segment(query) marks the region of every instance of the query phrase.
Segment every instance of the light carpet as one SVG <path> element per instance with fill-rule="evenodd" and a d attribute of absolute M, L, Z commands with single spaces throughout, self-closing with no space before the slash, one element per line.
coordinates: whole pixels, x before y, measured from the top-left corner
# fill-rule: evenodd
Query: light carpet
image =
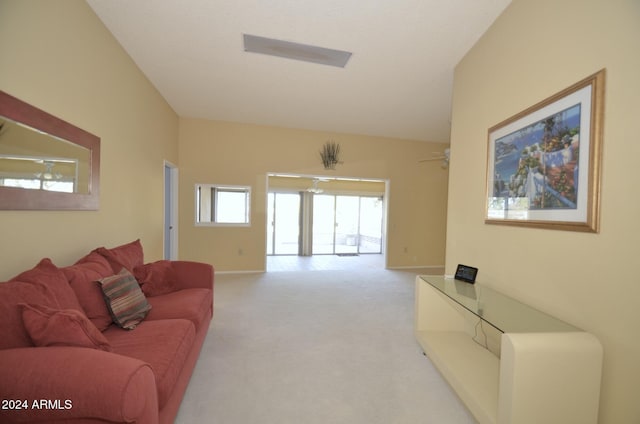
<path fill-rule="evenodd" d="M 216 274 L 213 321 L 176 421 L 182 424 L 205 423 L 228 424 L 393 424 L 470 424 L 476 422 L 452 390 L 422 352 L 413 335 L 414 286 L 415 272 L 365 269 L 349 271 L 275 272 L 257 274 Z"/>

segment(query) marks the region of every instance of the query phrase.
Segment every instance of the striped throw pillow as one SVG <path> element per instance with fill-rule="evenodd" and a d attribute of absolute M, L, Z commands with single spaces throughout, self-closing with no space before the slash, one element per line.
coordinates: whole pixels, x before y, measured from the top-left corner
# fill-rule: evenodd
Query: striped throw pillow
<path fill-rule="evenodd" d="M 119 326 L 125 329 L 132 330 L 145 318 L 151 306 L 147 301 L 135 277 L 124 267 L 118 274 L 98 280 L 101 286 L 105 301 L 114 322 Z"/>

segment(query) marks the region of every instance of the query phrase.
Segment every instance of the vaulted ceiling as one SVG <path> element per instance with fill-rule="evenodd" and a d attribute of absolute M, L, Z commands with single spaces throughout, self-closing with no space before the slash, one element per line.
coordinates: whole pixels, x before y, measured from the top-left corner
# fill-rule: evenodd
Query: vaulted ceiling
<path fill-rule="evenodd" d="M 511 1 L 506 0 L 160 0 L 87 0 L 90 6 L 179 116 L 336 132 L 440 142 L 449 142 L 451 100 L 454 67 Z M 247 52 L 243 48 L 243 34 L 247 34 L 351 52 L 352 56 L 344 68 Z"/>

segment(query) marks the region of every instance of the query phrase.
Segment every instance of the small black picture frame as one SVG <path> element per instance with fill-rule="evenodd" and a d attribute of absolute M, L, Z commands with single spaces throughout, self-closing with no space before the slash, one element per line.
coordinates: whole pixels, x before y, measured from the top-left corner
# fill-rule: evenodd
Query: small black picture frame
<path fill-rule="evenodd" d="M 468 266 L 460 264 L 458 264 L 454 279 L 464 281 L 469 283 L 474 284 L 478 272 L 478 268 Z"/>

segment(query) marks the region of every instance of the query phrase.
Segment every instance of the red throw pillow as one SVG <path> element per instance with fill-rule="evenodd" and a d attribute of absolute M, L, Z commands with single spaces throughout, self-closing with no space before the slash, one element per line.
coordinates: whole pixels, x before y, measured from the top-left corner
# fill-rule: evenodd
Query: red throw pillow
<path fill-rule="evenodd" d="M 147 301 L 138 283 L 133 275 L 123 268 L 119 274 L 99 280 L 104 296 L 105 301 L 111 313 L 114 323 L 123 328 L 131 330 L 135 328 L 146 316 L 151 307 Z"/>
<path fill-rule="evenodd" d="M 92 252 L 79 260 L 73 265 L 62 269 L 81 306 L 89 320 L 101 331 L 105 330 L 112 324 L 113 320 L 105 302 L 101 288 L 97 281 L 103 278 L 113 275 L 113 271 L 108 261 L 101 255 L 96 252 Z"/>
<path fill-rule="evenodd" d="M 94 250 L 105 257 L 112 267 L 113 273 L 119 273 L 122 268 L 126 268 L 129 272 L 133 272 L 133 269 L 137 266 L 143 265 L 144 261 L 143 249 L 139 238 L 135 241 L 119 246 L 111 248 L 100 247 Z"/>
<path fill-rule="evenodd" d="M 143 293 L 148 297 L 156 296 L 176 291 L 177 285 L 177 276 L 171 265 L 171 261 L 165 260 L 161 260 L 155 262 L 138 266 L 134 268 L 134 275 L 136 279 L 141 286 Z"/>
<path fill-rule="evenodd" d="M 110 344 L 98 329 L 80 311 L 72 309 L 55 309 L 43 305 L 27 304 L 21 303 L 23 323 L 34 345 L 38 347 L 57 346 L 69 346 L 93 348 L 108 351 L 112 351 Z"/>
<path fill-rule="evenodd" d="M 49 305 L 53 307 L 57 307 L 57 305 L 53 300 L 52 292 L 42 285 L 16 281 L 0 283 L 0 350 L 7 349 L 25 347 L 32 347 L 33 344 L 23 324 L 22 315 L 22 308 L 17 305 L 28 302 L 35 302 Z"/>

